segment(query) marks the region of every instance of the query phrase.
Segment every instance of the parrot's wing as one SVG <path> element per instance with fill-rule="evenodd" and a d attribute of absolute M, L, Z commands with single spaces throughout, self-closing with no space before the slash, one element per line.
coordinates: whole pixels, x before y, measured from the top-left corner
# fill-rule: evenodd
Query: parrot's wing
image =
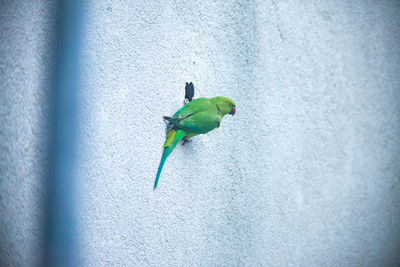
<path fill-rule="evenodd" d="M 221 119 L 216 113 L 204 111 L 205 112 L 200 112 L 195 114 L 191 114 L 180 120 L 171 121 L 176 127 L 188 132 L 196 133 L 201 134 L 206 133 L 220 126 Z"/>
<path fill-rule="evenodd" d="M 215 104 L 211 102 L 208 98 L 199 98 L 192 101 L 185 105 L 172 116 L 175 117 L 184 118 L 191 114 L 196 114 L 200 112 L 212 110 L 210 109 L 215 108 Z"/>
<path fill-rule="evenodd" d="M 191 116 L 205 112 L 212 112 L 216 111 L 216 107 L 214 103 L 213 103 L 207 98 L 199 98 L 190 102 L 184 106 L 180 109 L 171 117 L 164 116 L 163 119 L 169 122 L 168 123 L 166 129 L 167 132 L 175 126 L 182 129 L 186 131 L 191 131 L 190 129 L 184 126 L 181 122 L 188 119 Z M 203 115 L 199 116 L 202 117 Z"/>
<path fill-rule="evenodd" d="M 171 130 L 175 125 L 179 125 L 179 121 L 180 122 L 188 117 L 194 115 L 192 114 L 188 114 L 187 116 L 182 118 L 178 117 L 173 117 L 163 116 L 164 121 L 166 121 L 168 122 L 166 130 L 167 130 L 167 132 Z"/>

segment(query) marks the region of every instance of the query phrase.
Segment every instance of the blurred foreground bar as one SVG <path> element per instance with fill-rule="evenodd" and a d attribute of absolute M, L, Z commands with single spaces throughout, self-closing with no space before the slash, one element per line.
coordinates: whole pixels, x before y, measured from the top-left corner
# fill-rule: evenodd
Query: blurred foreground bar
<path fill-rule="evenodd" d="M 44 262 L 46 266 L 75 266 L 77 257 L 76 252 L 77 234 L 74 217 L 74 205 L 75 192 L 74 187 L 76 175 L 75 171 L 78 106 L 77 96 L 79 89 L 79 54 L 82 23 L 83 1 L 74 0 L 64 1 L 58 1 L 55 34 L 55 53 L 53 74 L 52 111 L 50 150 L 50 160 L 46 204 Z"/>

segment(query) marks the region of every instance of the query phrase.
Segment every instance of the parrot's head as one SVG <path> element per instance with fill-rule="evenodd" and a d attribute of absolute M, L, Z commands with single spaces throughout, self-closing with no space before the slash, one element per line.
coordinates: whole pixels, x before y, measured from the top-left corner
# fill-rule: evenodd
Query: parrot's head
<path fill-rule="evenodd" d="M 229 98 L 221 96 L 213 98 L 213 99 L 216 103 L 219 109 L 223 115 L 229 114 L 234 115 L 236 112 L 236 105 L 233 100 L 232 100 Z"/>

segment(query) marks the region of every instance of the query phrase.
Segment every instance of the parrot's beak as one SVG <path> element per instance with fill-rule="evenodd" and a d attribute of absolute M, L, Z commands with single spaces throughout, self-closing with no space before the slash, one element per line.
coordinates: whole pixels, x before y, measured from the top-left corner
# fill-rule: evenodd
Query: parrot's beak
<path fill-rule="evenodd" d="M 228 114 L 231 114 L 233 116 L 236 112 L 236 107 L 233 107 L 230 113 Z"/>

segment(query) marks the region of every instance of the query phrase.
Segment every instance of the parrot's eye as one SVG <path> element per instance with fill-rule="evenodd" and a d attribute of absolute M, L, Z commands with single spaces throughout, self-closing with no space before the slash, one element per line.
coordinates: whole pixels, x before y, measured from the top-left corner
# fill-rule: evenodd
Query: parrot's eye
<path fill-rule="evenodd" d="M 229 106 L 232 106 L 232 103 L 228 103 Z"/>

